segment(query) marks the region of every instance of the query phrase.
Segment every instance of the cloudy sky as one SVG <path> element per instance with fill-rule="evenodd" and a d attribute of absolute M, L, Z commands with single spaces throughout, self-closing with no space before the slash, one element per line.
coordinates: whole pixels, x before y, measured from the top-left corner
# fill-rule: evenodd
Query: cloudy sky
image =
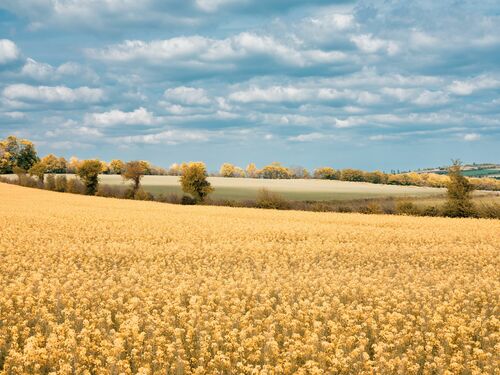
<path fill-rule="evenodd" d="M 297 0 L 0 0 L 0 138 L 12 134 L 35 140 L 41 155 L 50 152 L 65 156 L 134 159 L 147 159 L 164 167 L 175 161 L 204 160 L 213 171 L 225 160 L 244 165 L 252 161 L 259 165 L 279 160 L 287 165 L 350 167 L 369 169 L 407 169 L 447 164 L 453 157 L 468 162 L 500 161 L 500 5 L 498 0 L 421 0 L 417 1 L 371 0 L 353 1 Z"/>

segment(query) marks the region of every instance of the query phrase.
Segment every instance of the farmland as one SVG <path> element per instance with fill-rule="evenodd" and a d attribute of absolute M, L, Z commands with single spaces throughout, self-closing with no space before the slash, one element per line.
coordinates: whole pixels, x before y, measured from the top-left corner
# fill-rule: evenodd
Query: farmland
<path fill-rule="evenodd" d="M 426 197 L 444 194 L 445 189 L 409 186 L 379 185 L 367 183 L 325 180 L 317 180 L 289 179 L 281 180 L 211 177 L 209 181 L 215 187 L 214 198 L 239 200 L 254 199 L 260 189 L 265 188 L 282 195 L 286 198 L 292 200 L 347 200 L 373 198 L 398 197 Z M 179 182 L 179 176 L 145 176 L 141 184 L 145 190 L 154 194 L 182 193 Z M 117 175 L 102 175 L 100 180 L 102 184 L 119 185 L 124 185 L 123 179 Z"/>
<path fill-rule="evenodd" d="M 0 227 L 0 374 L 55 373 L 166 374 L 249 373 L 304 374 L 337 373 L 368 374 L 495 373 L 499 368 L 500 323 L 499 318 L 500 220 L 433 218 L 299 212 L 199 206 L 185 206 L 74 195 L 0 184 L 2 211 Z"/>

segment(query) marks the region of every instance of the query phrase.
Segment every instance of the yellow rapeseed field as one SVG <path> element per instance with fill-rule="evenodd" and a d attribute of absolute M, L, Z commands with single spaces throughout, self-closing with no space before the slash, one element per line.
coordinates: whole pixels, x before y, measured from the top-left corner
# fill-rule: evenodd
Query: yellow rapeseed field
<path fill-rule="evenodd" d="M 408 217 L 261 210 L 195 206 L 182 206 L 71 195 L 0 184 L 0 374 L 500 374 L 500 221 L 488 220 Z"/>

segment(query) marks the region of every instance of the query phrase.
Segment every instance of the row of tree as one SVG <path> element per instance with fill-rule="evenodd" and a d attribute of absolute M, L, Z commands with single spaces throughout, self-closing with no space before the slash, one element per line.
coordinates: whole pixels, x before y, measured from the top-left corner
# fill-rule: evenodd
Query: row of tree
<path fill-rule="evenodd" d="M 274 179 L 299 179 L 309 178 L 373 183 L 378 184 L 407 185 L 435 187 L 446 187 L 449 180 L 448 176 L 429 173 L 418 173 L 414 172 L 393 174 L 379 171 L 367 172 L 357 169 L 335 169 L 331 167 L 321 167 L 316 169 L 311 173 L 304 167 L 286 167 L 276 161 L 260 169 L 253 163 L 248 164 L 245 169 L 230 163 L 224 163 L 218 172 L 211 176 Z M 35 147 L 31 141 L 10 136 L 0 142 L 0 174 L 16 173 L 16 171 L 30 171 L 34 174 L 39 175 L 43 173 L 69 173 L 76 174 L 82 161 L 74 157 L 68 161 L 64 158 L 50 154 L 40 159 L 37 155 Z M 143 175 L 166 175 L 181 176 L 188 163 L 173 164 L 167 169 L 151 165 L 147 160 L 135 161 L 140 165 Z M 127 167 L 127 163 L 116 158 L 110 162 L 99 161 L 101 174 L 123 174 Z M 500 181 L 490 178 L 469 178 L 470 182 L 476 190 L 500 190 Z"/>

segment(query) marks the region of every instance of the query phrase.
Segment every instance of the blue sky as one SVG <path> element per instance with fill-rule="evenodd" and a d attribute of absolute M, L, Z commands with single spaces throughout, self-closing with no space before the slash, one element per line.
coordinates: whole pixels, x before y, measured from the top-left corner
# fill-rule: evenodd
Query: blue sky
<path fill-rule="evenodd" d="M 243 166 L 252 161 L 259 166 L 277 160 L 287 165 L 350 167 L 366 169 L 409 169 L 447 164 L 453 157 L 468 162 L 500 162 L 500 3 L 496 0 L 347 1 L 300 0 L 0 0 L 0 138 L 13 134 L 35 141 L 41 154 L 51 152 L 68 157 L 112 159 L 147 159 L 163 167 L 179 161 L 204 160 L 212 171 L 227 160 Z"/>

